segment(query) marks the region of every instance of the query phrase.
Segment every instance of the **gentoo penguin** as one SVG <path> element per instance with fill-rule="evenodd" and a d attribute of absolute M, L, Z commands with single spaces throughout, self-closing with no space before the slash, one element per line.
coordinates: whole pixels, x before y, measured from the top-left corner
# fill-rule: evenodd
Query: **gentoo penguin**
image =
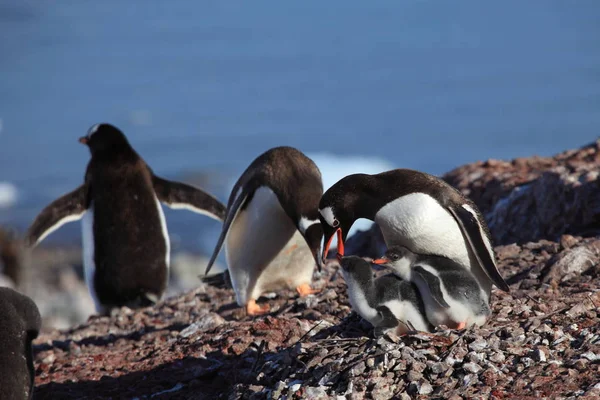
<path fill-rule="evenodd" d="M 56 200 L 42 210 L 28 230 L 26 240 L 30 245 L 34 245 L 65 223 L 83 218 L 82 223 L 83 253 L 85 279 L 95 303 L 97 312 L 105 315 L 113 308 L 124 306 L 137 307 L 151 305 L 160 299 L 168 282 L 170 243 L 165 219 L 160 202 L 174 209 L 187 209 L 223 221 L 225 206 L 213 197 L 198 189 L 181 183 L 166 180 L 156 176 L 142 158 L 137 154 L 121 131 L 110 124 L 96 124 L 79 141 L 89 147 L 91 158 L 87 168 L 83 185 Z"/>
<path fill-rule="evenodd" d="M 255 302 L 262 293 L 288 288 L 295 288 L 301 296 L 316 292 L 310 286 L 315 263 L 321 268 L 320 256 L 322 231 L 317 209 L 323 190 L 321 175 L 315 163 L 295 148 L 288 147 L 276 147 L 267 151 L 254 160 L 243 173 L 234 186 L 229 199 L 222 231 L 206 270 L 208 274 L 224 243 L 227 264 L 238 304 L 245 307 L 249 315 L 266 314 L 270 308 L 260 306 Z"/>
<path fill-rule="evenodd" d="M 414 253 L 402 246 L 392 246 L 381 259 L 374 260 L 374 264 L 382 264 L 390 268 L 401 278 L 415 283 L 423 299 L 428 320 L 435 326 L 444 325 L 454 329 L 461 329 L 474 325 L 480 326 L 484 324 L 491 313 L 488 303 L 482 296 L 481 289 L 472 273 L 467 269 L 449 258 L 433 255 L 422 255 Z"/>
<path fill-rule="evenodd" d="M 348 256 L 344 257 L 338 256 L 343 275 L 348 287 L 348 295 L 352 308 L 363 318 L 369 322 L 377 329 L 397 328 L 397 333 L 405 333 L 413 330 L 430 332 L 432 328 L 425 316 L 425 310 L 423 302 L 415 286 L 410 282 L 402 279 L 394 274 L 385 275 L 375 279 L 370 263 L 357 256 Z"/>
<path fill-rule="evenodd" d="M 0 386 L 2 399 L 28 399 L 32 397 L 34 378 L 34 370 L 32 348 L 32 342 L 38 335 L 41 325 L 41 316 L 35 303 L 28 297 L 19 293 L 12 289 L 1 287 L 0 292 Z"/>
<path fill-rule="evenodd" d="M 319 208 L 325 239 L 323 257 L 326 257 L 333 236 L 337 231 L 338 243 L 338 253 L 344 254 L 343 243 L 354 221 L 362 217 L 375 221 L 381 230 L 388 248 L 395 245 L 407 246 L 411 251 L 421 254 L 435 254 L 450 258 L 472 271 L 484 293 L 485 301 L 489 300 L 492 282 L 502 290 L 508 292 L 509 288 L 498 271 L 487 225 L 475 204 L 454 188 L 442 180 L 429 174 L 407 169 L 397 169 L 373 175 L 357 174 L 346 176 L 327 190 L 320 201 Z"/>

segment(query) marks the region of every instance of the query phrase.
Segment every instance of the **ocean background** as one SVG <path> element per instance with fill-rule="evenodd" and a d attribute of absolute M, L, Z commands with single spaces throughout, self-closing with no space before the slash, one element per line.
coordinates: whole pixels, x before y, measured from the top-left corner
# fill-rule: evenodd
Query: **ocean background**
<path fill-rule="evenodd" d="M 403 166 L 439 175 L 465 163 L 491 158 L 504 159 L 535 155 L 546 156 L 596 140 L 600 125 L 600 2 L 596 0 L 565 0 L 483 2 L 478 0 L 328 1 L 275 2 L 259 1 L 99 1 L 77 0 L 54 2 L 0 0 L 0 224 L 22 232 L 44 205 L 81 184 L 90 153 L 76 141 L 96 122 L 111 122 L 123 130 L 134 147 L 158 175 L 200 184 L 225 202 L 237 177 L 254 158 L 269 148 L 281 145 L 295 146 L 313 158 L 322 170 L 326 188 L 351 172 L 375 172 Z M 209 253 L 217 240 L 220 224 L 194 213 L 166 210 L 167 219 L 174 248 Z M 45 244 L 80 244 L 80 224 L 69 224 L 46 239 Z"/>

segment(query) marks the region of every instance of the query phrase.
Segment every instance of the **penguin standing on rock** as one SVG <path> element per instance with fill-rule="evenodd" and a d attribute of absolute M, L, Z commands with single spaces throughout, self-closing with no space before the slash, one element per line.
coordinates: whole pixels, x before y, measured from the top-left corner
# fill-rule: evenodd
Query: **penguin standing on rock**
<path fill-rule="evenodd" d="M 290 147 L 277 147 L 267 151 L 254 160 L 237 181 L 230 195 L 222 231 L 206 270 L 208 274 L 224 243 L 227 264 L 238 305 L 246 307 L 247 315 L 259 315 L 269 312 L 269 306 L 260 306 L 255 302 L 262 293 L 288 288 L 297 290 L 300 296 L 318 292 L 310 287 L 315 264 L 321 267 L 320 255 L 322 235 L 322 229 L 318 214 L 318 204 L 323 192 L 321 174 L 315 163 L 299 151 Z"/>
<path fill-rule="evenodd" d="M 423 299 L 428 320 L 435 326 L 444 325 L 454 329 L 462 329 L 475 325 L 480 326 L 484 324 L 491 313 L 488 303 L 482 296 L 481 290 L 473 274 L 468 270 L 449 258 L 432 255 L 421 255 L 413 253 L 405 247 L 399 246 L 392 246 L 381 259 L 374 260 L 374 264 L 382 264 L 390 268 L 401 278 L 415 283 Z"/>
<path fill-rule="evenodd" d="M 396 328 L 396 333 L 400 334 L 415 330 L 429 332 L 433 329 L 426 318 L 423 301 L 417 289 L 411 282 L 403 280 L 394 274 L 385 275 L 375 279 L 370 263 L 357 256 L 348 256 L 344 257 L 338 256 L 344 278 L 348 287 L 348 297 L 353 309 L 363 318 L 372 324 L 378 332 L 392 328 Z"/>
<path fill-rule="evenodd" d="M 167 285 L 170 253 L 170 245 L 166 222 L 160 203 L 175 209 L 187 209 L 223 221 L 225 206 L 213 197 L 198 189 L 184 184 L 163 179 L 155 175 L 150 168 L 131 146 L 123 133 L 113 125 L 99 124 L 94 126 L 79 141 L 89 147 L 91 158 L 86 171 L 84 183 L 80 187 L 56 200 L 42 210 L 28 230 L 26 240 L 30 245 L 34 245 L 65 223 L 83 218 L 82 227 L 84 270 L 86 283 L 94 300 L 98 313 L 109 313 L 112 308 L 127 306 L 134 308 L 152 305 L 160 299 Z"/>
<path fill-rule="evenodd" d="M 32 399 L 34 376 L 34 370 L 32 348 L 32 341 L 37 337 L 41 327 L 41 316 L 35 303 L 28 297 L 19 293 L 12 289 L 1 287 L 0 292 L 0 398 L 5 399 Z"/>
<path fill-rule="evenodd" d="M 344 254 L 343 244 L 354 221 L 360 218 L 370 219 L 377 223 L 381 230 L 387 246 L 401 245 L 418 254 L 434 254 L 450 258 L 472 272 L 481 288 L 485 302 L 489 301 L 492 283 L 504 291 L 510 291 L 508 286 L 498 271 L 490 237 L 485 221 L 475 205 L 457 190 L 439 178 L 425 173 L 407 169 L 397 169 L 373 175 L 357 174 L 347 176 L 339 181 L 326 191 L 319 204 L 319 210 L 325 237 L 324 258 L 326 256 L 333 237 L 337 232 L 338 244 L 338 253 Z"/>

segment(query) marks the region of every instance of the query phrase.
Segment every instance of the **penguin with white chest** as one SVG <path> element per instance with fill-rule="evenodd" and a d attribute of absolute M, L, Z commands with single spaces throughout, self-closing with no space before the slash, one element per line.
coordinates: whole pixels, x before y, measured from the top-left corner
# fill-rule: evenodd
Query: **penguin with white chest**
<path fill-rule="evenodd" d="M 338 256 L 343 275 L 348 287 L 348 296 L 353 310 L 375 327 L 376 331 L 382 331 L 396 327 L 396 333 L 401 334 L 413 330 L 429 332 L 433 329 L 425 316 L 425 310 L 423 301 L 416 287 L 410 282 L 402 279 L 394 274 L 390 274 L 375 278 L 370 263 L 357 256 L 348 256 L 344 257 Z"/>
<path fill-rule="evenodd" d="M 0 292 L 0 398 L 5 399 L 32 399 L 32 394 L 35 374 L 34 369 L 32 349 L 32 341 L 37 337 L 41 327 L 41 318 L 38 308 L 32 299 L 12 289 L 1 287 Z"/>
<path fill-rule="evenodd" d="M 316 292 L 310 285 L 315 265 L 321 267 L 320 258 L 322 231 L 321 223 L 318 217 L 318 204 L 323 192 L 321 174 L 315 163 L 299 151 L 290 147 L 277 147 L 267 151 L 254 160 L 237 181 L 231 193 L 221 234 L 206 270 L 208 274 L 224 243 L 227 265 L 238 304 L 245 307 L 248 315 L 259 315 L 269 312 L 269 306 L 259 306 L 256 301 L 262 293 L 288 288 L 297 290 L 301 296 Z"/>
<path fill-rule="evenodd" d="M 381 264 L 390 268 L 401 278 L 415 283 L 423 299 L 428 320 L 435 326 L 444 325 L 454 329 L 462 329 L 475 325 L 480 326 L 484 324 L 491 313 L 488 303 L 482 296 L 481 290 L 473 274 L 468 270 L 449 258 L 433 255 L 422 255 L 413 253 L 405 247 L 399 246 L 392 246 L 382 258 L 372 261 L 376 264 Z"/>
<path fill-rule="evenodd" d="M 56 200 L 42 210 L 28 230 L 26 240 L 30 245 L 34 245 L 65 223 L 83 218 L 82 227 L 84 270 L 86 283 L 94 300 L 97 312 L 106 314 L 113 308 L 124 306 L 139 307 L 151 305 L 160 299 L 167 286 L 170 251 L 170 245 L 166 222 L 161 206 L 161 202 L 174 209 L 188 209 L 221 221 L 225 213 L 225 206 L 210 195 L 194 187 L 158 177 L 131 146 L 123 133 L 114 126 L 107 124 L 97 124 L 89 130 L 87 136 L 80 138 L 81 143 L 87 145 L 91 153 L 91 159 L 87 167 L 84 182 L 80 187 Z"/>
<path fill-rule="evenodd" d="M 320 201 L 319 208 L 326 243 L 323 254 L 325 259 L 333 237 L 337 232 L 338 244 L 338 253 L 344 254 L 343 243 L 354 221 L 360 218 L 365 218 L 376 222 L 381 230 L 388 248 L 395 245 L 405 246 L 415 253 L 424 254 L 436 254 L 452 259 L 472 272 L 481 288 L 483 297 L 488 302 L 492 283 L 504 291 L 509 291 L 508 286 L 498 271 L 489 233 L 486 223 L 476 206 L 456 189 L 437 177 L 417 171 L 406 169 L 397 169 L 373 175 L 361 174 L 350 175 L 342 179 L 327 190 Z"/>

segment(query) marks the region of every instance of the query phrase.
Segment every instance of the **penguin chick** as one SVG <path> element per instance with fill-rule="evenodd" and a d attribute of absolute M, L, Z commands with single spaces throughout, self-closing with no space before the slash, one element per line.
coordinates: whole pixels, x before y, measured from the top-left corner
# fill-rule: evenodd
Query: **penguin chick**
<path fill-rule="evenodd" d="M 392 246 L 381 259 L 374 260 L 374 264 L 381 264 L 387 266 L 403 279 L 413 282 L 417 287 L 423 299 L 426 313 L 429 322 L 435 326 L 444 325 L 454 329 L 463 329 L 472 325 L 480 326 L 484 324 L 491 313 L 485 294 L 472 273 L 456 262 L 446 257 L 434 255 L 423 255 L 414 253 L 404 246 Z"/>
<path fill-rule="evenodd" d="M 33 390 L 34 376 L 34 370 L 32 348 L 32 342 L 38 335 L 41 325 L 41 316 L 35 303 L 28 297 L 12 289 L 1 287 L 0 293 L 0 397 L 4 399 L 31 399 Z"/>
<path fill-rule="evenodd" d="M 397 333 L 405 333 L 412 330 L 430 332 L 432 328 L 425 317 L 425 311 L 423 302 L 416 288 L 411 282 L 403 280 L 394 274 L 385 275 L 375 279 L 370 263 L 357 256 L 339 257 L 343 275 L 347 283 L 349 300 L 353 309 L 363 318 L 369 322 L 377 329 L 397 328 Z"/>
<path fill-rule="evenodd" d="M 315 265 L 321 267 L 321 242 L 323 235 L 317 209 L 323 190 L 321 175 L 315 163 L 298 150 L 290 147 L 277 147 L 267 151 L 254 160 L 237 181 L 231 193 L 221 234 L 205 273 L 209 272 L 224 243 L 227 264 L 238 305 L 246 307 L 247 315 L 258 315 L 268 313 L 269 307 L 260 307 L 255 301 L 262 293 L 294 287 L 302 296 L 316 292 L 310 285 Z"/>

